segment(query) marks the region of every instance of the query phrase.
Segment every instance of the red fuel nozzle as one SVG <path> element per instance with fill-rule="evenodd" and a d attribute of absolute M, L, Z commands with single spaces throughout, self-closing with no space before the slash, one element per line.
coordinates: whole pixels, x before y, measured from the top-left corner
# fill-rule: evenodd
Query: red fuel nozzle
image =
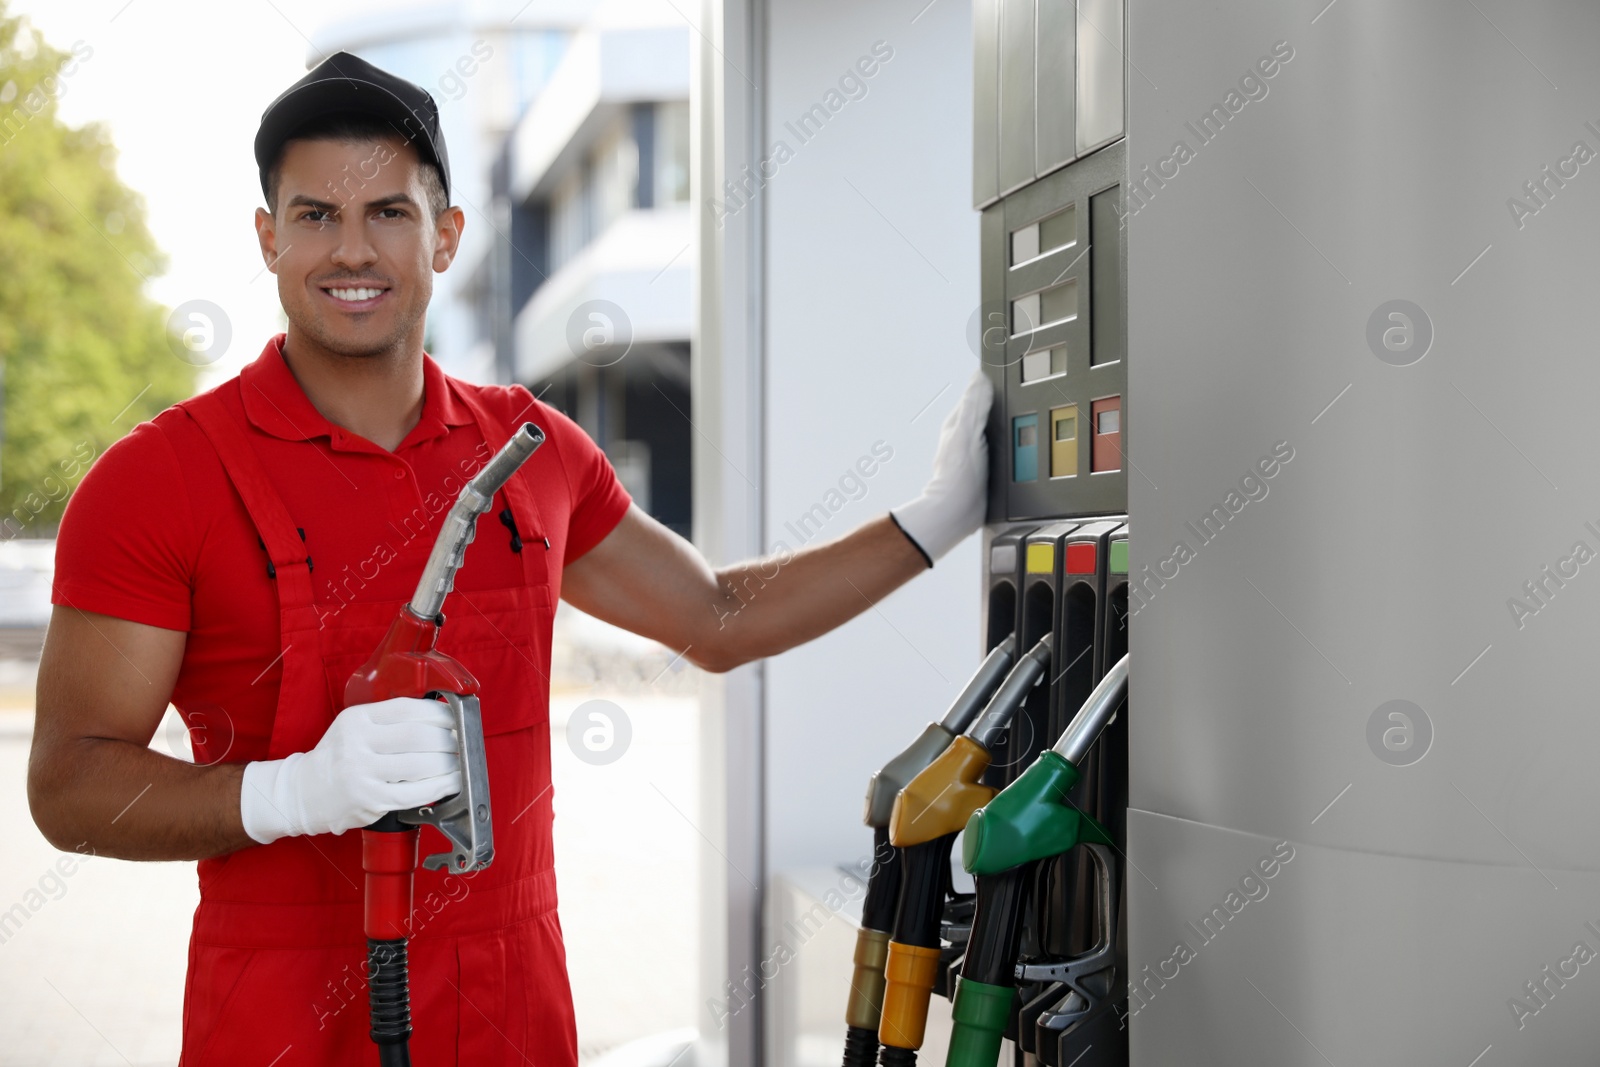
<path fill-rule="evenodd" d="M 430 869 L 446 867 L 459 874 L 488 866 L 493 852 L 486 760 L 477 697 L 479 683 L 465 666 L 436 649 L 443 604 L 474 535 L 478 518 L 489 508 L 494 495 L 544 440 L 539 427 L 526 422 L 465 487 L 446 516 L 411 603 L 401 610 L 370 659 L 346 681 L 344 707 L 398 697 L 441 699 L 451 707 L 457 728 L 463 791 L 410 811 L 390 812 L 361 832 L 365 884 L 364 927 L 368 942 L 371 1035 L 384 1066 L 410 1064 L 407 1043 L 411 1033 L 406 943 L 412 911 L 414 874 L 419 854 L 419 825 L 433 825 L 452 843 L 451 851 L 431 855 L 422 862 Z"/>

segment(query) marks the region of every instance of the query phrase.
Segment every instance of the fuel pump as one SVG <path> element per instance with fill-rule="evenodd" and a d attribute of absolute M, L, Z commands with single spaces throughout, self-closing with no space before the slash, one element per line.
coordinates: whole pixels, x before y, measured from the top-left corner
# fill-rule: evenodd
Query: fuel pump
<path fill-rule="evenodd" d="M 1047 633 L 1021 658 L 970 728 L 909 782 L 896 798 L 889 826 L 889 842 L 904 855 L 901 887 L 885 968 L 886 984 L 878 1036 L 882 1046 L 879 1062 L 885 1067 L 910 1067 L 923 1040 L 930 997 L 936 981 L 941 952 L 940 921 L 948 886 L 950 853 L 955 839 L 971 815 L 996 795 L 996 790 L 978 781 L 990 765 L 991 752 L 1032 689 L 1049 673 L 1053 637 Z"/>
<path fill-rule="evenodd" d="M 420 825 L 432 825 L 446 837 L 452 849 L 424 857 L 422 867 L 466 874 L 489 866 L 493 858 L 492 826 L 486 758 L 476 679 L 465 666 L 434 648 L 444 619 L 441 609 L 474 534 L 478 517 L 490 508 L 494 496 L 544 440 L 543 431 L 526 422 L 464 487 L 446 517 L 411 602 L 402 609 L 370 660 L 347 680 L 344 706 L 401 696 L 443 700 L 454 714 L 463 791 L 426 806 L 388 813 L 362 831 L 363 868 L 365 872 L 364 930 L 368 939 L 368 977 L 372 1040 L 378 1044 L 382 1067 L 409 1067 L 408 1039 L 411 1033 L 407 957 L 407 931 L 413 909 L 413 874 L 418 861 Z"/>
<path fill-rule="evenodd" d="M 930 765 L 972 722 L 1007 676 L 1017 655 L 1017 638 L 1011 634 L 994 647 L 975 672 L 939 723 L 929 723 L 920 737 L 871 777 L 866 797 L 864 821 L 874 832 L 874 851 L 855 952 L 851 991 L 846 1013 L 847 1033 L 842 1067 L 872 1067 L 877 1062 L 880 1015 L 884 997 L 887 951 L 902 880 L 902 850 L 891 845 L 889 828 L 897 796 L 905 784 Z"/>
<path fill-rule="evenodd" d="M 1111 858 L 1102 848 L 1113 844 L 1106 829 L 1068 803 L 1067 794 L 1080 778 L 1078 765 L 1126 698 L 1129 662 L 1126 653 L 1103 677 L 1052 749 L 1042 753 L 1029 768 L 968 820 L 963 841 L 963 867 L 976 877 L 976 913 L 952 1008 L 954 1026 L 945 1067 L 995 1067 L 1001 1040 L 1016 997 L 1018 979 L 1065 982 L 1070 988 L 1052 1019 L 1066 1026 L 1090 1017 L 1104 1019 L 1113 982 L 1102 974 L 1114 959 L 1110 947 L 1111 914 L 1102 911 L 1106 943 L 1050 973 L 1029 973 L 1017 960 L 1025 893 L 1038 862 L 1063 853 L 1081 843 L 1103 846 L 1090 852 L 1100 873 L 1101 909 L 1112 909 Z M 1092 983 L 1083 980 L 1091 973 L 1101 977 Z"/>

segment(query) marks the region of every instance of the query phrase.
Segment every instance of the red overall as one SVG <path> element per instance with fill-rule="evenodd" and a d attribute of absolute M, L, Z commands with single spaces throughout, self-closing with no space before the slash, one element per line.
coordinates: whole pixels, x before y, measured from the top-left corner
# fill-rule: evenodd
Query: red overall
<path fill-rule="evenodd" d="M 521 584 L 448 597 L 439 648 L 463 662 L 480 680 L 496 860 L 484 871 L 461 876 L 417 869 L 410 952 L 411 1054 L 416 1067 L 516 1065 L 575 1067 L 576 1039 L 556 898 L 551 837 L 550 738 L 547 714 L 527 726 L 528 705 L 548 688 L 548 636 L 554 609 L 540 517 L 526 482 L 516 475 L 503 492 L 523 539 Z M 188 964 L 181 1067 L 378 1064 L 368 1031 L 362 903 L 361 834 L 287 838 L 199 862 L 201 902 L 196 912 Z M 305 543 L 248 437 L 235 381 L 181 404 L 214 446 L 267 551 L 273 567 L 280 614 L 281 680 L 268 751 L 248 758 L 278 758 L 314 747 L 332 720 L 346 679 L 375 649 L 403 602 L 360 599 L 345 606 L 328 626 L 319 626 Z M 509 429 L 465 389 L 461 396 L 493 453 L 506 442 Z M 420 577 L 433 538 L 416 537 L 387 565 Z M 480 527 L 479 541 L 494 533 L 504 551 L 498 500 Z M 449 848 L 441 834 L 424 827 L 421 855 Z M 198 762 L 224 757 L 204 752 L 204 737 L 196 739 Z"/>

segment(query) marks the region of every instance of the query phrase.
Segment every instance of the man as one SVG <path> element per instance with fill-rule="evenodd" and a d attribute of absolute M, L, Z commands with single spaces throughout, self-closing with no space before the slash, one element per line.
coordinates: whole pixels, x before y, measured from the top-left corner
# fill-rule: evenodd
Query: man
<path fill-rule="evenodd" d="M 943 426 L 933 478 L 919 498 L 831 543 L 805 547 L 747 603 L 736 593 L 766 560 L 712 569 L 693 547 L 633 505 L 599 448 L 573 422 L 519 387 L 481 387 L 448 378 L 422 350 L 432 275 L 450 266 L 466 219 L 449 201 L 449 165 L 433 101 L 424 90 L 342 52 L 298 81 L 265 111 L 255 147 L 268 207 L 255 212 L 260 246 L 290 324 L 235 378 L 144 423 L 104 454 L 75 494 L 60 528 L 53 613 L 40 670 L 28 797 L 35 820 L 53 845 L 134 860 L 197 860 L 201 891 L 190 947 L 182 1064 L 377 1064 L 367 1027 L 359 829 L 386 812 L 430 803 L 460 790 L 456 740 L 442 703 L 402 698 L 339 709 L 345 679 L 368 657 L 414 587 L 446 511 L 462 485 L 522 421 L 534 421 L 548 437 L 483 518 L 447 606 L 439 645 L 479 676 L 497 848 L 494 866 L 467 877 L 418 870 L 410 957 L 413 1046 L 418 1064 L 576 1064 L 576 1041 L 556 904 L 551 837 L 548 670 L 555 599 L 674 648 L 716 673 L 796 646 L 836 627 L 920 572 L 982 524 L 989 386 L 979 373 Z M 185 716 L 195 740 L 196 764 L 172 760 L 146 747 L 169 701 Z"/>

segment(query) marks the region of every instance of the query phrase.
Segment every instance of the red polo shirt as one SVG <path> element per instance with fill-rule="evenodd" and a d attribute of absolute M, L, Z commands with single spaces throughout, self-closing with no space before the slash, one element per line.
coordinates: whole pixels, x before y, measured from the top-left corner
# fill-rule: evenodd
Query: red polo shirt
<path fill-rule="evenodd" d="M 463 483 L 489 456 L 483 435 L 457 394 L 470 389 L 508 425 L 532 420 L 547 438 L 523 468 L 546 529 L 520 532 L 525 551 L 548 552 L 552 614 L 563 567 L 582 556 L 617 525 L 631 501 L 603 453 L 576 423 L 518 386 L 476 386 L 451 378 L 424 356 L 424 401 L 420 421 L 392 453 L 327 421 L 311 404 L 281 356 L 285 335 L 279 333 L 238 377 L 245 417 L 266 436 L 252 437 L 272 483 L 305 533 L 318 612 L 325 625 L 337 626 L 340 610 L 355 599 L 407 600 L 418 575 L 383 564 L 402 546 L 420 537 L 430 544 Z M 213 759 L 264 759 L 277 694 L 278 603 L 255 528 L 213 449 L 190 418 L 169 409 L 112 446 L 92 467 L 68 504 L 58 535 L 53 602 L 189 634 L 171 702 L 193 715 L 218 707 L 232 739 L 209 738 Z M 520 573 L 509 530 L 492 514 L 484 517 L 455 584 L 463 594 L 516 584 Z M 515 636 L 549 645 L 549 633 Z"/>

